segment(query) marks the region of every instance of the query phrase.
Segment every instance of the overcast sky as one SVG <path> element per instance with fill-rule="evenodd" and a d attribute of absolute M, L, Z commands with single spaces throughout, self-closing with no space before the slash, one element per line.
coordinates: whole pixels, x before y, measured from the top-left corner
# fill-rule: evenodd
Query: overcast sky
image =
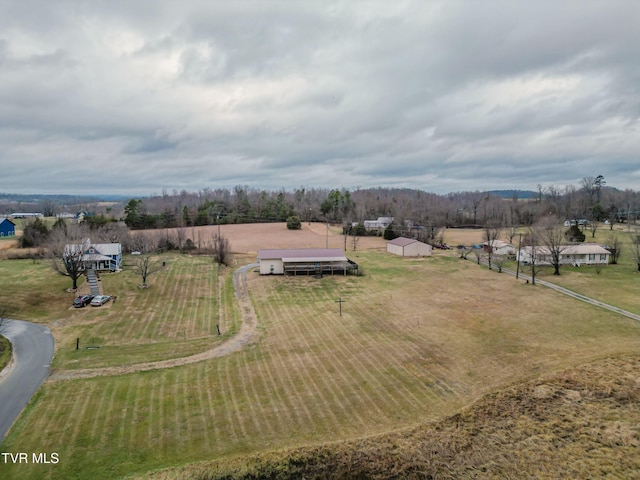
<path fill-rule="evenodd" d="M 640 1 L 382 1 L 376 2 L 311 0 L 297 1 L 126 1 L 0 0 L 0 191 L 14 193 L 111 193 L 142 195 L 182 189 L 229 188 L 240 184 L 267 190 L 303 187 L 410 187 L 438 193 L 481 189 L 533 189 L 537 186 L 577 184 L 582 177 L 604 175 L 609 186 L 640 189 Z"/>

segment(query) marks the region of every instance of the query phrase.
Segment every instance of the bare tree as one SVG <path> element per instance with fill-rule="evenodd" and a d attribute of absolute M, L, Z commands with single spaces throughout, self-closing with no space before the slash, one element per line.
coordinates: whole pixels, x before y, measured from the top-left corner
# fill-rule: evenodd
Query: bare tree
<path fill-rule="evenodd" d="M 148 288 L 147 278 L 158 271 L 162 268 L 162 263 L 157 257 L 160 241 L 159 236 L 154 232 L 138 232 L 130 235 L 129 246 L 132 252 L 131 261 L 132 269 L 138 273 L 142 279 L 141 288 Z"/>
<path fill-rule="evenodd" d="M 592 238 L 596 238 L 595 237 L 596 232 L 599 227 L 600 223 L 594 220 L 592 221 L 590 221 L 587 227 L 590 232 L 591 232 L 592 236 Z"/>
<path fill-rule="evenodd" d="M 49 237 L 48 248 L 48 254 L 53 270 L 64 276 L 68 276 L 72 281 L 72 290 L 78 289 L 78 279 L 84 274 L 86 267 L 85 255 L 90 245 L 86 229 L 79 225 L 67 225 L 66 228 L 57 228 L 53 229 Z"/>
<path fill-rule="evenodd" d="M 640 233 L 635 233 L 632 237 L 632 247 L 631 254 L 633 259 L 637 266 L 637 272 L 640 273 Z"/>
<path fill-rule="evenodd" d="M 619 237 L 619 236 L 612 233 L 608 235 L 607 240 L 608 249 L 610 252 L 610 263 L 616 265 L 621 253 L 623 243 Z"/>
<path fill-rule="evenodd" d="M 535 228 L 538 232 L 537 236 L 541 245 L 547 248 L 549 255 L 550 262 L 554 268 L 554 275 L 560 275 L 561 258 L 563 253 L 567 247 L 563 227 L 559 220 L 555 217 L 544 217 Z"/>
<path fill-rule="evenodd" d="M 505 255 L 495 255 L 493 259 L 493 263 L 497 269 L 498 273 L 501 273 L 506 262 L 507 258 Z"/>
<path fill-rule="evenodd" d="M 229 265 L 230 259 L 230 243 L 224 236 L 220 236 L 216 234 L 213 238 L 213 253 L 214 261 L 219 265 Z"/>
<path fill-rule="evenodd" d="M 485 225 L 483 233 L 484 239 L 487 245 L 486 252 L 487 250 L 487 257 L 489 269 L 491 269 L 492 265 L 493 251 L 496 246 L 496 242 L 499 238 L 501 234 L 502 229 L 500 227 L 498 222 L 494 221 L 488 221 Z"/>

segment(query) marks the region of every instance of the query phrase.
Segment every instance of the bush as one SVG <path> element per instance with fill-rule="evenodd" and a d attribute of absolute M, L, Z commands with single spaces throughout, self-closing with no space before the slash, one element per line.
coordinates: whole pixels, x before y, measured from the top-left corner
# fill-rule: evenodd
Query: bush
<path fill-rule="evenodd" d="M 297 230 L 301 229 L 301 221 L 299 217 L 297 216 L 291 216 L 286 219 L 287 224 L 287 228 L 290 230 Z"/>
<path fill-rule="evenodd" d="M 565 238 L 570 242 L 584 242 L 586 237 L 585 234 L 581 231 L 577 225 L 572 225 L 565 233 Z"/>
<path fill-rule="evenodd" d="M 386 227 L 384 231 L 383 238 L 386 240 L 392 240 L 396 238 L 398 238 L 399 235 L 393 230 L 392 224 L 390 224 L 390 225 Z"/>

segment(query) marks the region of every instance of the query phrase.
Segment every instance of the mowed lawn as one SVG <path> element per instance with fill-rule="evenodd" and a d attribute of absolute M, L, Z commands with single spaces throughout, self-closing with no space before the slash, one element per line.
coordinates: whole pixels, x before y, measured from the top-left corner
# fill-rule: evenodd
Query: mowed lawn
<path fill-rule="evenodd" d="M 226 357 L 181 367 L 119 376 L 45 383 L 2 445 L 3 452 L 56 452 L 60 460 L 56 465 L 0 465 L 1 478 L 113 478 L 198 461 L 227 458 L 267 450 L 353 438 L 389 431 L 440 418 L 507 384 L 608 356 L 637 353 L 640 346 L 640 323 L 565 297 L 545 288 L 532 286 L 450 255 L 410 260 L 374 251 L 349 255 L 362 266 L 363 277 L 260 277 L 254 273 L 249 274 L 249 290 L 259 319 L 259 335 L 242 351 Z M 185 332 L 202 332 L 202 326 L 184 324 Z M 147 338 L 122 324 L 117 329 Z M 341 317 L 337 298 L 345 299 Z M 150 312 L 161 306 L 148 305 Z"/>
<path fill-rule="evenodd" d="M 52 367 L 54 371 L 73 369 L 125 365 L 185 356 L 206 350 L 225 340 L 239 329 L 240 313 L 234 300 L 231 269 L 222 267 L 220 275 L 211 257 L 205 257 L 165 254 L 156 259 L 157 263 L 164 262 L 165 266 L 149 277 L 150 289 L 140 289 L 141 277 L 129 268 L 116 274 L 106 273 L 101 275 L 103 293 L 114 296 L 114 300 L 98 308 L 89 306 L 78 309 L 70 306 L 75 294 L 65 290 L 72 285 L 70 279 L 56 274 L 48 266 L 46 260 L 36 264 L 30 260 L 0 261 L 0 275 L 4 273 L 0 303 L 8 306 L 10 317 L 47 323 L 51 329 L 56 343 L 56 353 Z M 81 290 L 88 292 L 88 286 L 81 281 Z M 218 335 L 218 325 L 223 335 Z M 78 338 L 80 347 L 76 349 Z"/>

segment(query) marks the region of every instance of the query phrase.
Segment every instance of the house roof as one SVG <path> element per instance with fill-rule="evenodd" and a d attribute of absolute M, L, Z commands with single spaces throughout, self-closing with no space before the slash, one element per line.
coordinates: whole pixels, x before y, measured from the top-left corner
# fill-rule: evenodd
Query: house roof
<path fill-rule="evenodd" d="M 494 248 L 501 248 L 506 247 L 508 246 L 513 247 L 513 245 L 509 243 L 502 240 L 494 240 L 492 241 L 491 242 L 491 246 Z M 483 242 L 482 245 L 488 245 L 489 243 L 487 242 Z"/>
<path fill-rule="evenodd" d="M 584 244 L 570 245 L 564 245 L 559 247 L 561 250 L 561 255 L 574 255 L 597 254 L 610 254 L 610 252 L 599 244 L 589 243 Z M 550 254 L 550 249 L 545 246 L 536 246 L 536 253 L 546 255 Z M 526 251 L 531 251 L 532 247 L 530 246 L 522 248 Z"/>
<path fill-rule="evenodd" d="M 395 245 L 403 247 L 418 242 L 417 240 L 404 237 L 398 237 L 394 239 L 387 242 L 389 244 Z"/>
<path fill-rule="evenodd" d="M 347 261 L 343 249 L 330 248 L 332 249 L 260 249 L 258 252 L 258 260 L 273 259 L 281 259 L 284 261 L 312 261 L 320 259 L 327 261 Z"/>
<path fill-rule="evenodd" d="M 84 247 L 86 244 L 85 254 L 88 255 L 116 256 L 121 254 L 122 250 L 122 247 L 120 243 L 93 244 L 89 243 L 85 243 L 83 244 L 67 244 L 65 247 L 65 252 L 69 252 L 73 251 L 79 253 L 79 249 Z"/>
<path fill-rule="evenodd" d="M 10 223 L 12 225 L 15 227 L 15 223 L 8 219 L 8 218 L 4 218 L 0 220 L 0 225 L 6 222 Z"/>

